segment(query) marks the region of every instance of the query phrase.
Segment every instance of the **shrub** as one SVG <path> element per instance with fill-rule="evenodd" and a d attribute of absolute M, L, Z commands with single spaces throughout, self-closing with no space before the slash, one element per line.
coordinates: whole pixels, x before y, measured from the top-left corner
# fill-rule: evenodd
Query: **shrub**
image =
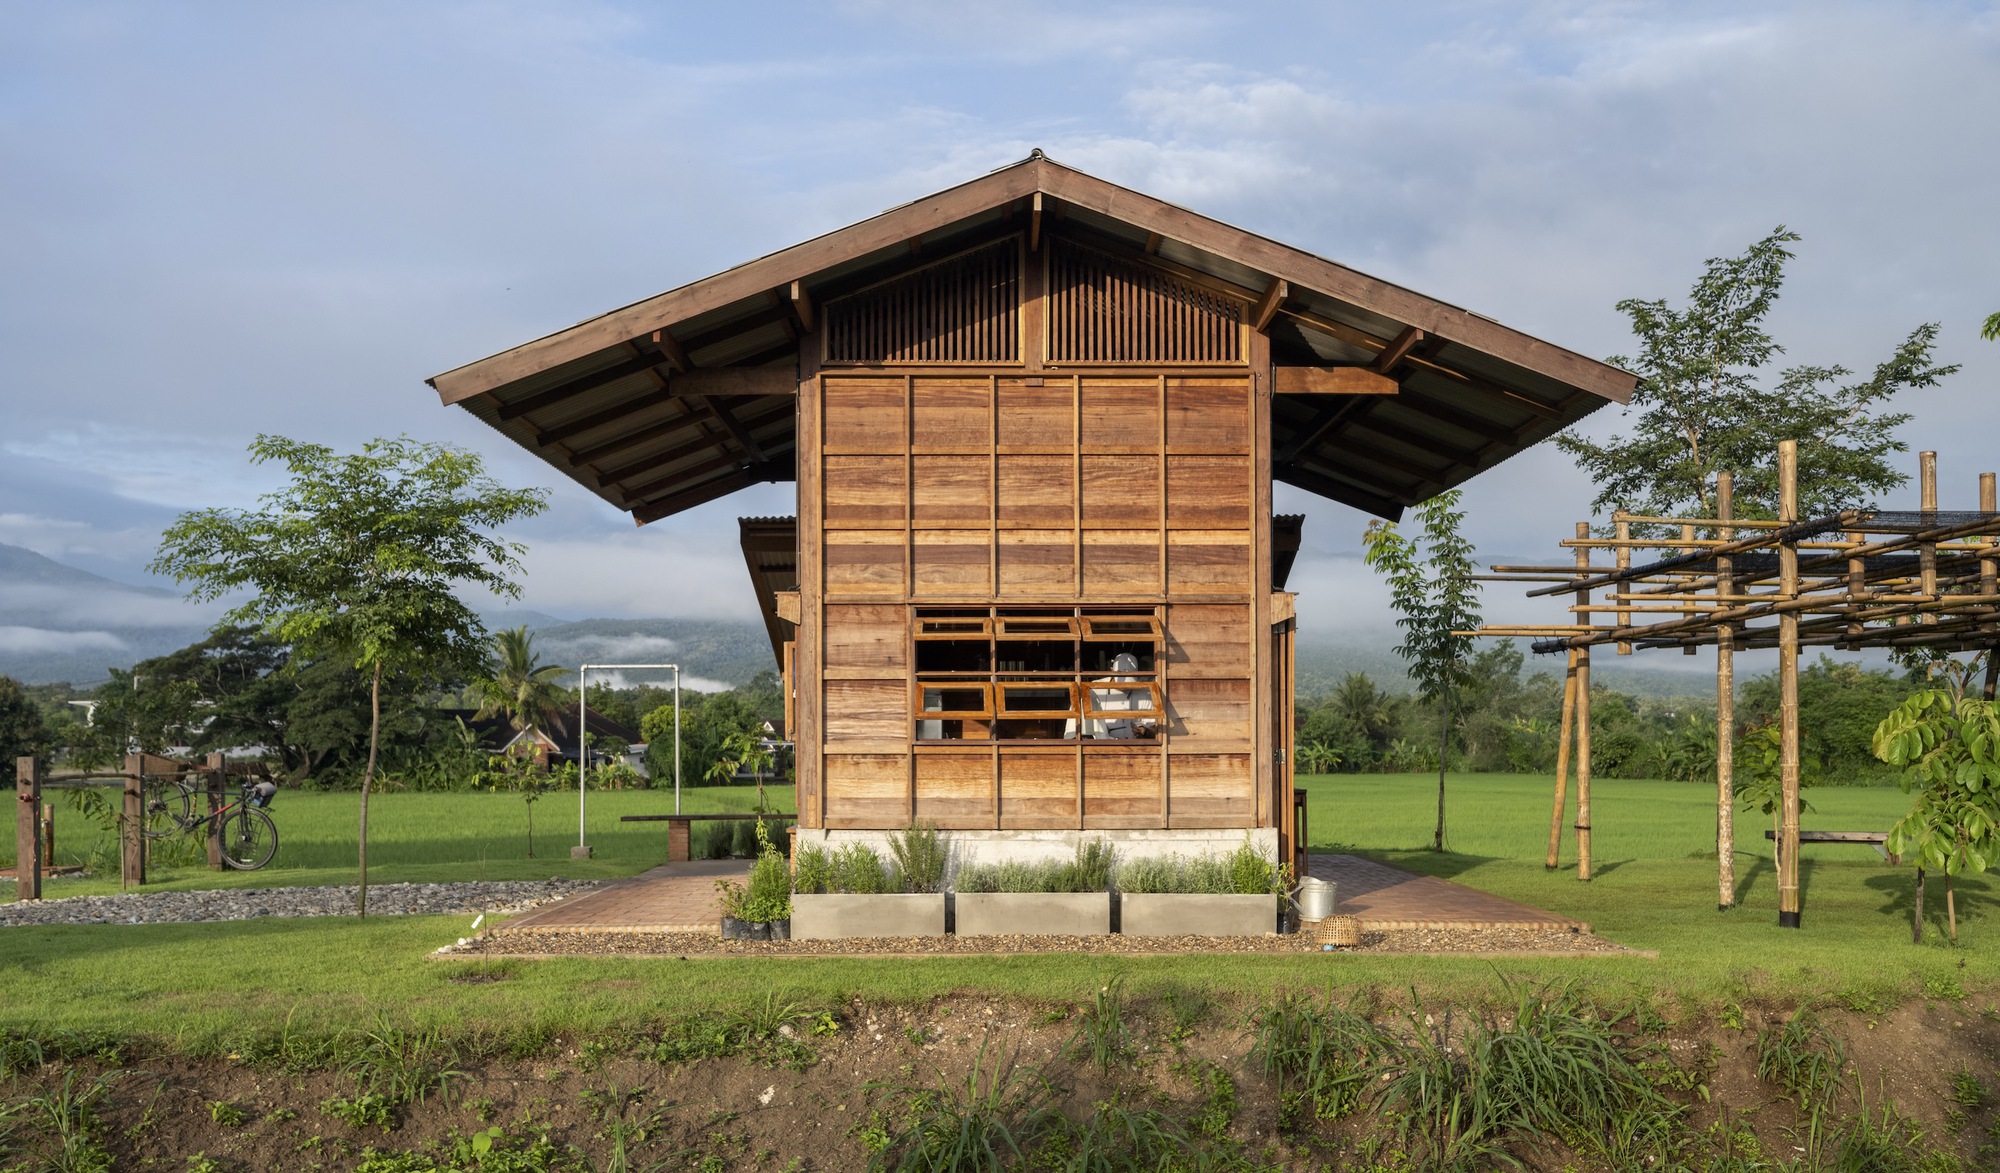
<path fill-rule="evenodd" d="M 825 849 L 816 845 L 800 846 L 796 853 L 793 881 L 794 892 L 805 894 L 823 894 L 832 890 L 834 866 L 833 859 Z"/>
<path fill-rule="evenodd" d="M 872 848 L 858 843 L 844 846 L 832 856 L 830 891 L 838 893 L 863 894 L 877 894 L 897 891 L 901 887 L 893 879 L 880 857 Z"/>
<path fill-rule="evenodd" d="M 1119 890 L 1134 893 L 1212 894 L 1274 894 L 1284 890 L 1288 870 L 1269 861 L 1247 841 L 1227 856 L 1205 855 L 1191 857 L 1175 854 L 1123 861 L 1116 870 Z"/>
<path fill-rule="evenodd" d="M 954 886 L 958 891 L 976 893 L 1083 893 L 1108 891 L 1111 884 L 1115 854 L 1110 846 L 1101 840 L 1092 839 L 1079 844 L 1072 860 L 1011 861 L 967 868 L 960 873 Z"/>
<path fill-rule="evenodd" d="M 947 857 L 945 838 L 933 823 L 917 822 L 902 831 L 890 834 L 889 847 L 903 880 L 903 887 L 911 893 L 934 893 L 943 891 Z"/>

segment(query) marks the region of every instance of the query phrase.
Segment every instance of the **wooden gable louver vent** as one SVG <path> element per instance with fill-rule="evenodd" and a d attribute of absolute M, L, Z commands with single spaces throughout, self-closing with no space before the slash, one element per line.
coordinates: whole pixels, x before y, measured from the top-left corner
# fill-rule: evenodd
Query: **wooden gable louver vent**
<path fill-rule="evenodd" d="M 1068 241 L 1055 240 L 1050 250 L 1046 359 L 1060 363 L 1234 363 L 1242 361 L 1244 306 L 1235 300 Z"/>
<path fill-rule="evenodd" d="M 1019 240 L 1011 238 L 950 257 L 905 275 L 829 302 L 826 307 L 826 361 L 840 363 L 1013 363 L 1019 361 Z"/>

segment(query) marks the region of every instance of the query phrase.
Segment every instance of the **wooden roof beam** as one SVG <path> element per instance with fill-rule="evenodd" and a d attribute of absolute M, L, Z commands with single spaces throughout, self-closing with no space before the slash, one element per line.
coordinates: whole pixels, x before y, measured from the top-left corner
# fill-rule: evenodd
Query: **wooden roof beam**
<path fill-rule="evenodd" d="M 1400 520 L 1404 507 L 1399 503 L 1358 487 L 1352 486 L 1300 465 L 1295 461 L 1281 466 L 1273 463 L 1272 475 L 1276 479 L 1391 521 Z"/>
<path fill-rule="evenodd" d="M 571 467 L 594 467 L 607 458 L 656 441 L 669 438 L 695 427 L 710 416 L 709 410 L 705 404 L 683 401 L 683 413 L 670 419 L 593 447 L 577 451 L 568 457 Z M 600 484 L 623 477 L 604 473 L 599 476 Z M 620 473 L 630 474 L 621 469 Z"/>
<path fill-rule="evenodd" d="M 815 328 L 816 313 L 814 303 L 802 280 L 796 280 L 790 283 L 789 297 L 795 314 L 804 333 L 811 334 Z"/>
<path fill-rule="evenodd" d="M 1415 478 L 1422 484 L 1442 488 L 1446 483 L 1451 469 L 1440 470 L 1425 467 L 1403 459 L 1374 447 L 1359 443 L 1348 437 L 1340 435 L 1330 435 L 1321 440 L 1322 445 L 1352 454 L 1362 459 Z"/>
<path fill-rule="evenodd" d="M 669 386 L 621 402 L 591 415 L 537 433 L 533 440 L 537 447 L 548 447 L 628 417 L 673 402 L 676 392 Z"/>
<path fill-rule="evenodd" d="M 1408 429 L 1370 413 L 1352 421 L 1351 426 L 1375 432 L 1380 435 L 1423 451 L 1436 454 L 1455 464 L 1468 469 L 1477 469 L 1480 452 L 1466 450 L 1442 441 L 1438 438 Z"/>
<path fill-rule="evenodd" d="M 507 421 L 534 413 L 657 367 L 663 361 L 659 355 L 645 352 L 628 342 L 626 346 L 631 356 L 622 361 L 515 401 L 500 404 L 496 413 L 498 420 Z"/>
<path fill-rule="evenodd" d="M 669 330 L 662 329 L 652 332 L 651 340 L 665 355 L 677 373 L 685 374 L 693 369 L 686 352 Z"/>
<path fill-rule="evenodd" d="M 1423 331 L 1413 326 L 1407 326 L 1377 356 L 1371 368 L 1378 374 L 1387 375 L 1409 354 L 1414 346 L 1425 338 Z"/>
<path fill-rule="evenodd" d="M 1314 414 L 1272 458 L 1275 465 L 1291 461 L 1301 453 L 1310 449 L 1323 435 L 1360 410 L 1366 401 L 1359 398 L 1342 398 L 1328 401 L 1319 406 Z"/>
<path fill-rule="evenodd" d="M 1265 333 L 1285 300 L 1290 296 L 1290 286 L 1284 279 L 1274 279 L 1265 290 L 1253 308 L 1251 315 L 1251 322 L 1253 330 L 1258 333 Z"/>
<path fill-rule="evenodd" d="M 1030 221 L 1028 233 L 1028 247 L 1031 252 L 1038 251 L 1042 233 L 1043 205 L 1043 193 L 1038 190 L 1032 194 L 1030 208 Z"/>
<path fill-rule="evenodd" d="M 764 451 L 747 428 L 746 429 L 725 404 L 718 402 L 708 402 L 707 406 L 714 416 L 753 460 L 762 463 L 766 458 Z"/>
<path fill-rule="evenodd" d="M 690 488 L 665 498 L 650 502 L 631 511 L 636 524 L 641 526 L 760 483 L 758 479 L 746 473 L 738 472 L 731 475 Z"/>
<path fill-rule="evenodd" d="M 646 457 L 625 466 L 603 472 L 598 479 L 601 486 L 661 469 L 702 451 L 718 447 L 719 437 L 700 431 L 697 438 L 667 451 Z M 697 428 L 709 418 L 706 407 L 699 412 L 676 418 L 671 431 L 687 431 L 692 427 Z M 761 429 L 791 414 L 788 408 L 760 416 L 750 421 L 747 426 L 753 429 Z M 662 437 L 657 434 L 649 437 L 649 441 Z"/>

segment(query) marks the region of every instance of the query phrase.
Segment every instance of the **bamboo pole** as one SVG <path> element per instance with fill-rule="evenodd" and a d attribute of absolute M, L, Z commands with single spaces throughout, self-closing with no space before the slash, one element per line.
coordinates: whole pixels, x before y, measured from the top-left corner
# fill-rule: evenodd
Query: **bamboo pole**
<path fill-rule="evenodd" d="M 1800 927 L 1800 901 L 1798 839 L 1799 761 L 1798 662 L 1798 617 L 1796 611 L 1786 611 L 1779 616 L 1780 755 L 1781 787 L 1777 852 L 1781 927 Z M 1781 521 L 1797 520 L 1797 443 L 1791 439 L 1779 443 L 1778 460 Z M 1789 540 L 1779 545 L 1780 590 L 1789 600 L 1798 590 L 1798 553 Z"/>
<path fill-rule="evenodd" d="M 1573 648 L 1568 654 L 1559 727 L 1559 736 L 1553 804 L 1545 863 L 1545 868 L 1550 871 L 1558 869 L 1561 835 L 1561 821 L 1566 805 L 1566 796 L 1575 714 L 1576 682 L 1578 654 Z"/>
<path fill-rule="evenodd" d="M 1718 911 L 1726 911 L 1735 905 L 1733 758 L 1734 713 L 1733 708 L 1733 670 L 1734 630 L 1726 623 L 1717 627 L 1717 811 Z M 1717 515 L 1723 522 L 1716 533 L 1726 540 L 1733 536 L 1733 528 L 1727 524 L 1733 512 L 1733 472 L 1720 470 L 1717 479 Z M 1718 593 L 1727 594 L 1733 592 L 1732 561 L 1727 555 L 1717 558 Z"/>
<path fill-rule="evenodd" d="M 1576 649 L 1576 703 L 1575 707 L 1577 798 L 1575 830 L 1579 881 L 1587 882 L 1592 878 L 1590 788 L 1591 776 L 1590 683 L 1590 649 L 1586 646 Z M 1589 606 L 1590 590 L 1577 591 L 1577 603 L 1581 606 Z M 1575 525 L 1578 537 L 1588 537 L 1589 523 L 1580 522 Z"/>
<path fill-rule="evenodd" d="M 1927 515 L 1935 515 L 1938 507 L 1936 451 L 1923 451 L 1919 453 L 1920 473 L 1920 510 Z M 1936 542 L 1926 542 L 1920 547 L 1919 554 L 1921 582 L 1920 590 L 1927 595 L 1935 595 L 1937 591 Z M 1919 616 L 1919 623 L 1936 623 L 1935 615 Z"/>
<path fill-rule="evenodd" d="M 1986 672 L 1982 697 L 1988 701 L 1996 700 L 1996 686 L 2000 686 L 2000 642 L 1996 642 L 1986 653 Z M 1979 509 L 1986 513 L 2000 512 L 2000 499 L 1996 499 L 1996 479 L 1994 472 L 1985 472 L 1979 476 Z M 1982 557 L 1980 564 L 1980 591 L 1984 594 L 2000 593 L 2000 563 L 1991 557 Z M 1989 535 L 1985 552 L 1992 553 L 1995 535 Z M 1982 625 L 1982 630 L 1991 633 L 1996 626 L 1989 621 Z"/>
<path fill-rule="evenodd" d="M 1623 509 L 1614 512 L 1614 528 L 1616 539 L 1621 543 L 1615 551 L 1614 557 L 1617 570 L 1623 572 L 1629 570 L 1631 565 L 1631 547 L 1627 544 L 1630 540 L 1630 524 Z M 1618 624 L 1622 627 L 1631 626 L 1632 608 L 1624 607 L 1618 613 Z M 1631 642 L 1619 642 L 1615 653 L 1620 656 L 1629 656 L 1634 652 Z"/>

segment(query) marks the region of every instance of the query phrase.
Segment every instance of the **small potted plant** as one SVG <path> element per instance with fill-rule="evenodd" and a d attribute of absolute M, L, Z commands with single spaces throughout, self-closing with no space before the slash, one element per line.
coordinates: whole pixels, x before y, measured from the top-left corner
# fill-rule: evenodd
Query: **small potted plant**
<path fill-rule="evenodd" d="M 790 938 L 791 898 L 791 878 L 784 858 L 772 846 L 763 822 L 758 820 L 755 824 L 759 850 L 745 885 L 729 880 L 717 880 L 723 911 L 721 927 L 725 939 L 748 940 L 785 940 Z"/>

